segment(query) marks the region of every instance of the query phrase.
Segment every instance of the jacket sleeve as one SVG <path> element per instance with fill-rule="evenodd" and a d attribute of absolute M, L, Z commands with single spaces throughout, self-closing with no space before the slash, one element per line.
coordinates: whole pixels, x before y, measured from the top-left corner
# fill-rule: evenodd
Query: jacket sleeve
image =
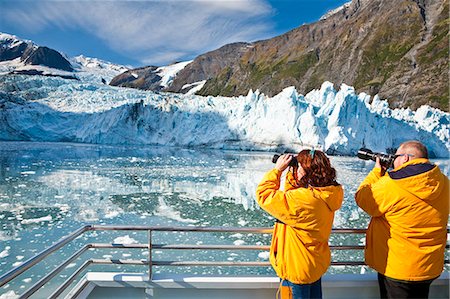
<path fill-rule="evenodd" d="M 382 216 L 385 213 L 387 208 L 385 202 L 386 204 L 385 195 L 389 191 L 384 189 L 386 188 L 384 183 L 380 180 L 382 177 L 381 172 L 381 168 L 374 168 L 360 185 L 355 195 L 355 199 L 358 206 L 371 216 L 374 217 Z"/>
<path fill-rule="evenodd" d="M 266 174 L 258 186 L 256 192 L 256 199 L 261 208 L 268 212 L 272 216 L 287 224 L 295 223 L 295 219 L 293 216 L 294 213 L 290 211 L 289 202 L 285 192 L 279 190 L 280 184 L 280 179 L 282 172 L 276 169 L 273 169 Z"/>

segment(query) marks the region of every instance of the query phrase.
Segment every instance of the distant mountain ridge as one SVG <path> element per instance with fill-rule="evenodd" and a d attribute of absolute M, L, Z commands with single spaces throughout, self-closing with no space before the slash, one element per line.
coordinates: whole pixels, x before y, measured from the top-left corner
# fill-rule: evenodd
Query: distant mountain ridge
<path fill-rule="evenodd" d="M 8 34 L 0 33 L 0 61 L 11 60 L 19 58 L 21 62 L 26 65 L 40 65 L 65 71 L 71 72 L 74 70 L 70 62 L 57 51 L 49 48 L 35 45 L 33 42 L 20 40 L 16 37 Z"/>
<path fill-rule="evenodd" d="M 0 32 L 0 74 L 13 74 L 36 75 L 59 77 L 67 79 L 75 79 L 83 81 L 108 83 L 115 76 L 128 70 L 125 66 L 115 64 L 95 58 L 86 57 L 81 55 L 71 58 L 55 50 L 45 46 L 40 46 L 31 41 L 21 39 L 16 36 Z"/>
<path fill-rule="evenodd" d="M 251 89 L 258 90 L 272 97 L 288 86 L 295 86 L 298 91 L 304 94 L 320 86 L 325 81 L 333 82 L 338 86 L 343 83 L 354 86 L 358 91 L 388 99 L 391 107 L 409 107 L 415 110 L 424 103 L 449 112 L 449 80 L 448 76 L 449 30 L 449 0 L 354 0 L 334 12 L 326 15 L 319 21 L 301 26 L 277 37 L 252 43 L 237 43 L 226 45 L 218 49 L 198 56 L 194 61 L 178 72 L 172 84 L 162 90 L 174 92 L 186 92 L 182 86 L 206 80 L 206 82 L 197 94 L 231 96 L 246 94 Z M 134 84 L 136 88 L 144 88 L 138 84 Z M 122 86 L 127 86 L 127 82 L 122 82 Z"/>

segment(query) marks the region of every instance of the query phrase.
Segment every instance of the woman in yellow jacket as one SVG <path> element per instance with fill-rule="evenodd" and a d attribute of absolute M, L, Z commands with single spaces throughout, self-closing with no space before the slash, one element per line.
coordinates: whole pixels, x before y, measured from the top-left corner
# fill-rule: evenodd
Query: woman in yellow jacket
<path fill-rule="evenodd" d="M 259 205 L 266 211 L 278 220 L 274 228 L 270 252 L 270 261 L 278 276 L 283 280 L 282 286 L 289 286 L 288 290 L 294 298 L 322 298 L 321 283 L 321 277 L 327 270 L 330 264 L 331 256 L 328 241 L 331 232 L 335 211 L 339 209 L 343 200 L 343 187 L 336 182 L 336 172 L 323 152 L 316 150 L 303 150 L 295 157 L 288 155 L 282 155 L 277 161 L 274 169 L 265 174 L 263 179 L 257 188 L 256 197 Z M 282 172 L 290 165 L 292 159 L 296 159 L 297 167 L 291 167 L 287 174 L 284 191 L 279 190 Z M 282 298 L 286 288 L 282 287 Z"/>

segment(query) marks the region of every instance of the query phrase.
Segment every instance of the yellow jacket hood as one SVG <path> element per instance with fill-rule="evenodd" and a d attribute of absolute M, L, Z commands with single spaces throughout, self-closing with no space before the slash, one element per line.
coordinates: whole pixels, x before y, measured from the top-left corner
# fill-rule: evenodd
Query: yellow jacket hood
<path fill-rule="evenodd" d="M 309 188 L 312 192 L 316 198 L 320 198 L 328 207 L 331 211 L 335 211 L 339 209 L 341 207 L 343 199 L 343 189 L 341 185 L 336 185 L 338 186 L 315 187 L 311 187 Z"/>
<path fill-rule="evenodd" d="M 432 164 L 426 159 L 421 158 L 412 160 L 389 172 L 389 176 L 396 184 L 400 188 L 407 190 L 415 196 L 425 201 L 432 201 L 439 197 L 446 185 L 446 177 L 444 176 L 436 165 Z"/>

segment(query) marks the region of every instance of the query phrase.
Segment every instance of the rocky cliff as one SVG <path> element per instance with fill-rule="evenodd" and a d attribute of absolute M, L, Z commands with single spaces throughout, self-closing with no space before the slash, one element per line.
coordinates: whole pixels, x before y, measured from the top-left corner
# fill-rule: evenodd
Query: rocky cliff
<path fill-rule="evenodd" d="M 345 6 L 337 12 L 311 24 L 304 25 L 277 37 L 252 43 L 238 43 L 227 45 L 217 50 L 198 56 L 195 60 L 180 71 L 167 91 L 183 92 L 182 87 L 190 83 L 208 80 L 198 94 L 231 96 L 245 94 L 251 89 L 260 91 L 271 96 L 288 86 L 295 86 L 299 92 L 304 94 L 315 88 L 319 88 L 322 82 L 327 80 L 333 82 L 338 86 L 342 83 L 354 86 L 358 91 L 388 99 L 392 107 L 410 107 L 414 109 L 425 103 L 449 112 L 449 80 L 448 76 L 449 34 L 449 0 L 353 0 L 351 4 Z"/>

